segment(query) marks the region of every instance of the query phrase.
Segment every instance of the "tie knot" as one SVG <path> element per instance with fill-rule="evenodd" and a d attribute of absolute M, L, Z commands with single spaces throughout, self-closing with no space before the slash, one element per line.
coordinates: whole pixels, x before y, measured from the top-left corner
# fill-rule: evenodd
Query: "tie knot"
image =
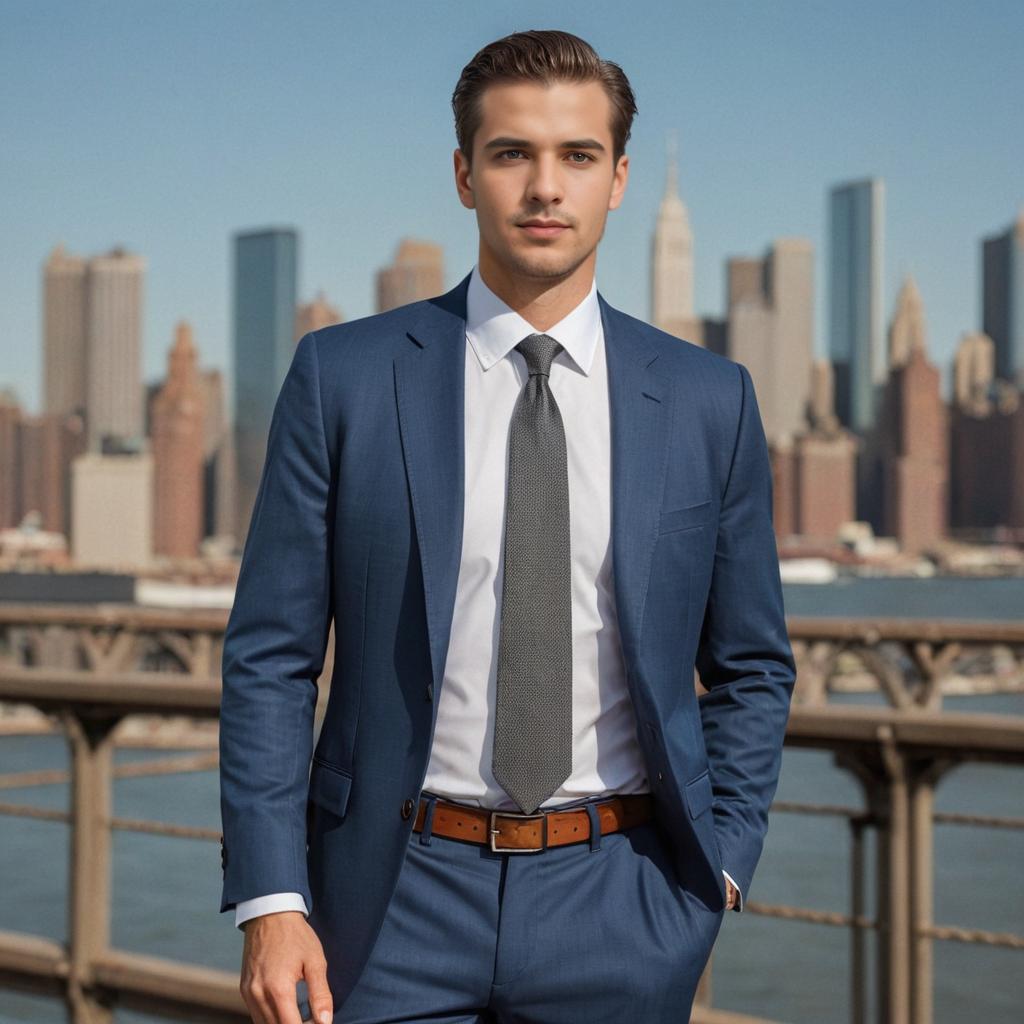
<path fill-rule="evenodd" d="M 542 333 L 535 333 L 528 336 L 516 345 L 516 350 L 520 352 L 525 358 L 530 376 L 541 374 L 545 376 L 550 376 L 550 368 L 554 358 L 564 348 L 554 338 Z"/>

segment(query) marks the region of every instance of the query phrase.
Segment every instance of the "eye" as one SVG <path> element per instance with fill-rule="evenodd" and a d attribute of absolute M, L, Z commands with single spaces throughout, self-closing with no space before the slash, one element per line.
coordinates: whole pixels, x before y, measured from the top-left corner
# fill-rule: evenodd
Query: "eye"
<path fill-rule="evenodd" d="M 498 154 L 499 158 L 506 156 L 509 153 L 522 153 L 523 151 L 511 149 L 502 151 Z"/>
<path fill-rule="evenodd" d="M 592 161 L 593 157 L 590 155 L 581 151 L 575 151 L 569 155 L 574 156 L 584 156 L 584 162 Z M 578 161 L 571 161 L 574 162 L 580 162 Z"/>

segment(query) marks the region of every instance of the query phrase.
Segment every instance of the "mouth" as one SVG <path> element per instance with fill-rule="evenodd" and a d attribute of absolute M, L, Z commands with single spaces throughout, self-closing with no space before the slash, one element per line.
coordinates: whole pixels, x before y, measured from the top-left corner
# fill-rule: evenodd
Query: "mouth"
<path fill-rule="evenodd" d="M 533 237 L 544 238 L 556 237 L 568 229 L 568 225 L 561 222 L 555 221 L 530 220 L 519 225 L 526 233 Z"/>

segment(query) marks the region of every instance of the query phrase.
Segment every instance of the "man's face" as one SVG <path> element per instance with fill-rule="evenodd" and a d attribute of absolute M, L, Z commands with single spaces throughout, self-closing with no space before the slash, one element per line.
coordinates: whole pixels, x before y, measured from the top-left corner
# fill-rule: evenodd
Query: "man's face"
<path fill-rule="evenodd" d="M 476 211 L 480 236 L 481 260 L 497 266 L 509 278 L 548 279 L 566 277 L 588 260 L 596 260 L 596 247 L 603 235 L 608 211 L 619 206 L 628 176 L 628 156 L 621 156 L 616 167 L 612 163 L 611 103 L 601 84 L 557 82 L 548 87 L 533 83 L 516 82 L 490 85 L 480 98 L 482 119 L 474 139 L 472 169 L 468 168 L 460 150 L 455 151 L 456 182 L 463 205 Z M 562 227 L 548 228 L 532 227 L 529 221 L 554 221 Z"/>

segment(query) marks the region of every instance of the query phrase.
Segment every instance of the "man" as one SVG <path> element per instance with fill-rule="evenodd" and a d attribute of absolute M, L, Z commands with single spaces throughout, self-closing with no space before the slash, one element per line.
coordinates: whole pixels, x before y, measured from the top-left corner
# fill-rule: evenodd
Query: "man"
<path fill-rule="evenodd" d="M 223 905 L 245 929 L 241 992 L 255 1022 L 297 1024 L 296 983 L 305 980 L 314 1019 L 344 1024 L 392 1021 L 684 1021 L 727 906 L 739 908 L 763 846 L 795 671 L 786 631 L 771 514 L 771 468 L 748 370 L 613 309 L 595 288 L 596 253 L 608 212 L 621 204 L 629 174 L 625 145 L 636 106 L 623 71 L 567 32 L 516 33 L 482 49 L 464 70 L 453 97 L 458 143 L 453 164 L 459 198 L 477 217 L 480 257 L 469 275 L 445 295 L 303 336 L 278 399 L 224 647 L 221 749 Z M 330 697 L 315 751 L 312 738 L 316 688 L 332 619 L 336 648 Z M 697 699 L 693 665 L 709 692 Z"/>

